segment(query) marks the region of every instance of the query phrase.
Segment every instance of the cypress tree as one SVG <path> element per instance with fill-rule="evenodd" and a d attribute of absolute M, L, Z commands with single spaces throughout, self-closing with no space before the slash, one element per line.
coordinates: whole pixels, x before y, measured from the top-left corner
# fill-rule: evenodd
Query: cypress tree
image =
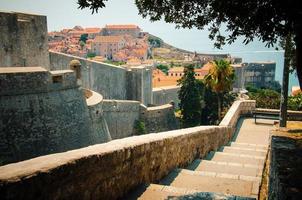
<path fill-rule="evenodd" d="M 195 75 L 194 68 L 192 65 L 185 67 L 183 77 L 178 81 L 178 85 L 182 85 L 178 93 L 178 96 L 180 100 L 180 104 L 179 106 L 181 111 L 182 117 L 182 127 L 186 128 L 187 127 L 191 127 L 195 126 L 200 125 L 201 112 L 202 104 L 202 97 L 201 93 L 202 89 L 202 85 L 198 83 L 199 82 L 195 79 Z"/>

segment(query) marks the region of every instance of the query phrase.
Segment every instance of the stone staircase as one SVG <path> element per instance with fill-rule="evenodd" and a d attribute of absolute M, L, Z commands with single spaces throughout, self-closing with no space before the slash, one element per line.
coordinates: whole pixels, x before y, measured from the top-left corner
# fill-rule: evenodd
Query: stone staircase
<path fill-rule="evenodd" d="M 151 184 L 142 186 L 128 196 L 128 199 L 152 200 L 169 199 L 257 199 L 258 197 L 264 166 L 268 150 L 269 136 L 269 131 L 272 127 L 272 121 L 268 121 L 269 124 L 254 124 L 252 119 L 244 119 L 238 122 L 239 127 L 233 141 L 227 146 L 221 147 L 218 151 L 209 153 L 203 160 L 199 159 L 194 160 L 186 169 L 175 169 L 172 171 L 157 184 Z"/>

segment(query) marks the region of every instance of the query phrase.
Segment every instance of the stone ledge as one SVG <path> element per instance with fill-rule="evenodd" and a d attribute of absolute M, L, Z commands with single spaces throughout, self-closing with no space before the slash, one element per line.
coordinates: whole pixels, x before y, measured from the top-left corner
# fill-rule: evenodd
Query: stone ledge
<path fill-rule="evenodd" d="M 24 198 L 35 199 L 39 199 L 50 198 L 59 197 L 63 199 L 69 198 L 86 199 L 86 195 L 101 199 L 114 199 L 121 196 L 130 189 L 144 182 L 158 181 L 172 169 L 178 166 L 184 166 L 190 162 L 196 157 L 203 157 L 210 151 L 216 149 L 220 146 L 225 144 L 230 140 L 232 129 L 227 127 L 203 126 L 172 131 L 126 138 L 63 153 L 53 154 L 36 158 L 21 162 L 0 167 L 0 189 L 4 200 L 9 198 L 16 199 Z M 204 140 L 216 142 L 204 143 Z M 37 187 L 37 185 L 43 185 L 43 187 Z"/>

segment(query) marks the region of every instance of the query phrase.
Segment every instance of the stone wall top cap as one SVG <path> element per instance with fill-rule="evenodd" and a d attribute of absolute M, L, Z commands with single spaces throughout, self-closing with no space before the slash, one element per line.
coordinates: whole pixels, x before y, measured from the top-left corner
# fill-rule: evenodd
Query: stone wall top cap
<path fill-rule="evenodd" d="M 55 71 L 51 71 L 49 72 L 53 75 L 60 75 L 68 73 L 74 73 L 74 71 L 72 70 L 53 70 Z"/>
<path fill-rule="evenodd" d="M 27 15 L 42 16 L 46 16 L 44 15 L 33 13 L 29 13 L 21 12 L 13 11 L 1 10 L 0 8 L 0 15 L 1 13 L 12 14 L 18 14 Z"/>
<path fill-rule="evenodd" d="M 41 67 L 0 67 L 0 74 L 17 73 L 25 73 L 42 72 L 47 72 L 47 70 L 45 68 Z"/>

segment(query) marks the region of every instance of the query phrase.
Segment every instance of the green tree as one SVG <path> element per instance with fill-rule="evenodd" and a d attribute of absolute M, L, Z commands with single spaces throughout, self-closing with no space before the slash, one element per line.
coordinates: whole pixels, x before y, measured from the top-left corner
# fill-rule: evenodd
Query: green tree
<path fill-rule="evenodd" d="M 140 120 L 136 120 L 134 126 L 134 131 L 136 135 L 142 135 L 147 133 L 146 129 L 145 124 L 144 122 Z"/>
<path fill-rule="evenodd" d="M 267 89 L 256 89 L 252 87 L 247 87 L 248 92 L 248 96 L 253 100 L 256 100 L 256 107 L 260 108 L 277 109 L 279 108 L 280 104 L 280 93 L 277 92 L 273 90 Z"/>
<path fill-rule="evenodd" d="M 160 64 L 155 67 L 163 72 L 167 75 L 169 70 L 169 67 L 165 65 Z"/>
<path fill-rule="evenodd" d="M 202 87 L 195 78 L 195 76 L 194 67 L 191 65 L 184 68 L 184 74 L 177 84 L 181 86 L 181 87 L 178 93 L 179 98 L 180 102 L 179 106 L 181 111 L 182 117 L 182 127 L 191 127 L 196 126 L 200 124 L 201 112 L 202 105 L 203 89 Z"/>
<path fill-rule="evenodd" d="M 234 81 L 235 77 L 234 71 L 230 64 L 230 62 L 226 60 L 222 59 L 220 60 L 215 60 L 211 62 L 212 66 L 208 74 L 204 77 L 205 85 L 210 88 L 211 88 L 211 90 L 217 94 L 217 99 L 218 109 L 217 107 L 218 118 L 219 122 L 221 119 L 222 99 L 222 97 L 224 93 L 229 91 L 232 89 L 232 85 Z"/>
<path fill-rule="evenodd" d="M 92 52 L 88 52 L 90 53 L 87 53 L 87 58 L 92 58 L 96 56 L 96 54 Z"/>
<path fill-rule="evenodd" d="M 290 96 L 288 100 L 288 108 L 289 110 L 302 111 L 302 95 L 301 93 L 299 94 L 294 96 Z"/>
<path fill-rule="evenodd" d="M 85 43 L 86 44 L 87 39 L 88 41 L 88 34 L 82 34 L 80 37 L 79 41 L 81 41 Z"/>
<path fill-rule="evenodd" d="M 135 0 L 140 15 L 144 17 L 149 17 L 151 21 L 158 21 L 163 18 L 167 23 L 175 23 L 177 27 L 202 29 L 208 26 L 210 31 L 209 38 L 215 40 L 215 46 L 220 47 L 226 43 L 233 43 L 240 35 L 245 38 L 243 42 L 247 44 L 255 38 L 258 38 L 270 46 L 274 44 L 281 38 L 286 38 L 290 33 L 293 37 L 296 48 L 296 68 L 301 89 L 302 85 L 302 57 L 301 53 L 302 49 L 302 4 L 297 0 L 278 1 L 276 0 L 234 0 L 230 1 L 214 0 L 167 0 L 163 1 L 155 0 Z M 90 8 L 93 13 L 99 9 L 105 7 L 106 0 L 78 0 L 79 8 Z M 226 29 L 227 35 L 222 35 L 221 29 Z"/>

